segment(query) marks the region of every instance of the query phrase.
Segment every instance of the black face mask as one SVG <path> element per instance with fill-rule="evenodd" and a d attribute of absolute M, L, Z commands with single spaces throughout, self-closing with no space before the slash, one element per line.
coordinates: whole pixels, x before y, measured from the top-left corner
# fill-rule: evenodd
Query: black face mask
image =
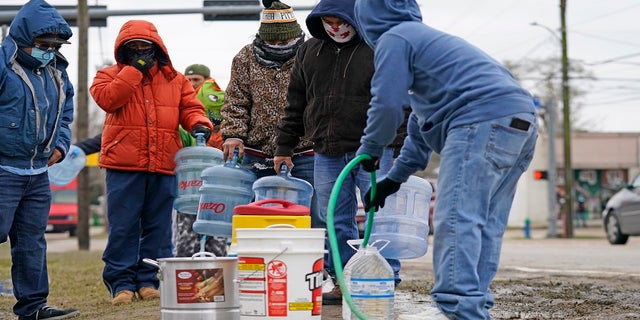
<path fill-rule="evenodd" d="M 152 48 L 150 49 L 139 50 L 127 49 L 126 55 L 127 61 L 132 61 L 137 59 L 142 56 L 147 56 L 151 58 L 155 58 L 155 49 Z"/>

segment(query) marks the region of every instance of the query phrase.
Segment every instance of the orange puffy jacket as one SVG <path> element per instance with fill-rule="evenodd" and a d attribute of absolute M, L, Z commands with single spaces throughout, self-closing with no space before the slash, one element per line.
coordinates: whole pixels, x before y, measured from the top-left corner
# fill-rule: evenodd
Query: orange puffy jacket
<path fill-rule="evenodd" d="M 120 170 L 153 172 L 172 175 L 175 168 L 174 154 L 183 146 L 178 131 L 179 124 L 189 132 L 198 124 L 214 129 L 205 113 L 203 106 L 197 98 L 189 81 L 180 73 L 174 69 L 168 55 L 167 50 L 154 25 L 148 21 L 138 20 L 130 20 L 123 25 L 117 38 L 114 51 L 117 63 L 104 68 L 97 73 L 90 88 L 90 93 L 98 105 L 106 112 L 99 163 L 100 167 Z M 144 74 L 128 64 L 121 48 L 125 42 L 132 39 L 145 39 L 153 42 L 156 46 L 155 65 Z"/>

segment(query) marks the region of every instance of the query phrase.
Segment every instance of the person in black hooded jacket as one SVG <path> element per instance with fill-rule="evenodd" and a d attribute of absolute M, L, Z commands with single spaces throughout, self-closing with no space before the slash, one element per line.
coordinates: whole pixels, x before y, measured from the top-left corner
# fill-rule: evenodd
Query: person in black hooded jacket
<path fill-rule="evenodd" d="M 373 52 L 356 32 L 354 14 L 354 0 L 321 0 L 306 18 L 307 28 L 313 37 L 304 43 L 297 52 L 288 89 L 288 105 L 285 109 L 285 116 L 278 129 L 277 146 L 273 168 L 278 169 L 283 162 L 292 167 L 291 157 L 293 150 L 305 133 L 314 142 L 314 187 L 317 194 L 320 217 L 326 228 L 327 207 L 333 186 L 344 167 L 355 157 L 366 122 L 370 98 L 370 81 L 374 72 Z M 356 187 L 362 192 L 368 190 L 370 183 L 370 174 L 357 166 L 344 182 L 338 198 L 334 218 L 334 222 L 341 263 L 343 267 L 355 252 L 345 241 L 352 239 L 358 239 L 359 235 L 355 219 L 358 207 Z M 340 288 L 336 285 L 332 291 L 323 294 L 323 304 L 340 304 L 342 298 Z M 393 159 L 394 149 L 389 146 L 380 160 L 380 175 L 390 168 Z M 333 257 L 329 251 L 324 262 L 325 270 L 335 279 Z M 388 260 L 394 271 L 396 286 L 400 281 L 399 274 L 400 264 L 399 260 Z M 328 239 L 325 245 L 329 250 Z"/>

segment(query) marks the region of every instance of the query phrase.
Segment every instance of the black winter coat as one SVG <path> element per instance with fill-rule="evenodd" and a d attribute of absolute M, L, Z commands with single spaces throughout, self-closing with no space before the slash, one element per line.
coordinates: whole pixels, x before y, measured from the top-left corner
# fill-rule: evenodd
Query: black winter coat
<path fill-rule="evenodd" d="M 313 38 L 305 42 L 298 50 L 288 89 L 288 105 L 285 109 L 285 116 L 279 128 L 276 155 L 290 156 L 300 137 L 306 135 L 314 142 L 314 151 L 325 155 L 337 155 L 356 151 L 360 144 L 360 138 L 366 125 L 367 113 L 371 97 L 370 84 L 374 70 L 373 61 L 373 52 L 364 41 L 353 41 L 340 46 L 331 41 L 324 41 Z"/>

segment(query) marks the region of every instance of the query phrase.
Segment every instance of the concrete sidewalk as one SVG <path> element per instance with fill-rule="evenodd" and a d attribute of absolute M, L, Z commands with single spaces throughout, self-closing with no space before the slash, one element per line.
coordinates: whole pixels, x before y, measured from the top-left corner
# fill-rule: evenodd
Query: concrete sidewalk
<path fill-rule="evenodd" d="M 78 237 L 70 237 L 68 233 L 64 233 L 46 233 L 45 236 L 47 240 L 47 252 L 63 252 L 79 250 Z M 105 228 L 100 226 L 98 227 L 90 227 L 90 242 L 89 247 L 91 251 L 103 251 L 106 246 L 107 240 Z"/>

